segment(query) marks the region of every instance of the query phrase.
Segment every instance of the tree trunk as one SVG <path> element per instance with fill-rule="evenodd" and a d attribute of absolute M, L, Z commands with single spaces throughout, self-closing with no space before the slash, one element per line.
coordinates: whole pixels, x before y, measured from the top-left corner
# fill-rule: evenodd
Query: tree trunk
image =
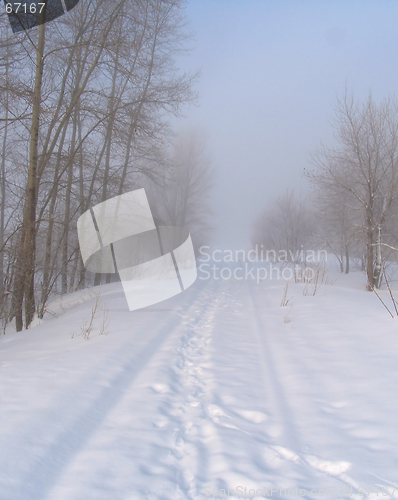
<path fill-rule="evenodd" d="M 367 236 L 367 257 L 366 255 L 367 261 L 367 289 L 368 291 L 372 291 L 374 287 L 375 283 L 374 283 L 373 260 L 373 231 L 369 226 L 370 222 L 368 225 Z"/>
<path fill-rule="evenodd" d="M 3 250 L 4 242 L 4 236 L 5 214 L 5 199 L 6 193 L 5 186 L 6 188 L 5 171 L 6 145 L 7 141 L 8 121 L 8 91 L 6 91 L 6 102 L 5 121 L 3 141 L 2 147 L 1 170 L 0 172 L 1 184 L 0 188 L 1 192 L 0 219 L 0 294 L 2 295 L 4 291 L 4 248 Z M 7 87 L 8 79 L 8 64 L 7 62 L 6 71 L 6 83 Z"/>
<path fill-rule="evenodd" d="M 16 327 L 17 331 L 21 331 L 23 327 L 23 319 L 22 315 L 24 295 L 25 297 L 25 326 L 28 327 L 32 320 L 35 310 L 34 285 L 36 238 L 36 212 L 38 192 L 37 172 L 38 162 L 38 140 L 40 115 L 42 82 L 44 63 L 43 57 L 45 37 L 45 23 L 43 22 L 38 26 L 39 34 L 38 45 L 36 51 L 36 72 L 33 96 L 32 121 L 30 136 L 29 165 L 28 177 L 26 195 L 26 203 L 23 221 L 21 245 L 16 264 L 14 288 L 14 314 L 16 318 Z M 45 8 L 40 15 L 44 22 Z"/>
<path fill-rule="evenodd" d="M 45 255 L 45 259 L 43 271 L 43 278 L 42 289 L 41 304 L 39 312 L 40 319 L 44 313 L 44 308 L 49 296 L 51 289 L 50 283 L 51 279 L 52 260 L 56 258 L 53 254 L 52 249 L 52 244 L 54 233 L 55 213 L 55 209 L 58 193 L 59 179 L 62 155 L 62 151 L 67 131 L 67 123 L 61 137 L 53 179 L 53 186 L 50 195 L 50 200 L 48 214 L 48 226 L 46 238 Z"/>
<path fill-rule="evenodd" d="M 38 193 L 37 171 L 38 161 L 38 143 L 40 116 L 42 83 L 44 63 L 43 55 L 44 49 L 45 37 L 44 8 L 42 14 L 42 23 L 39 27 L 39 36 L 36 61 L 36 73 L 33 100 L 32 121 L 31 137 L 29 159 L 29 168 L 27 192 L 27 202 L 24 223 L 26 226 L 26 230 L 23 253 L 25 258 L 26 268 L 24 288 L 25 302 L 25 315 L 26 327 L 28 327 L 33 318 L 35 310 L 34 283 L 36 248 L 36 212 Z"/>
<path fill-rule="evenodd" d="M 379 226 L 377 230 L 376 249 L 375 253 L 376 253 L 375 259 L 376 257 L 376 259 L 374 271 L 374 283 L 377 288 L 381 287 L 380 286 L 380 281 L 382 269 L 382 265 L 381 244 L 381 227 Z"/>
<path fill-rule="evenodd" d="M 348 244 L 345 244 L 345 274 L 349 274 L 350 267 L 349 252 L 349 248 Z"/>
<path fill-rule="evenodd" d="M 73 175 L 74 159 L 76 142 L 76 116 L 79 110 L 75 110 L 75 114 L 72 126 L 73 127 L 69 161 L 67 182 L 65 200 L 64 225 L 62 249 L 62 260 L 61 283 L 61 290 L 62 294 L 66 294 L 68 291 L 68 255 L 69 233 L 71 199 Z"/>

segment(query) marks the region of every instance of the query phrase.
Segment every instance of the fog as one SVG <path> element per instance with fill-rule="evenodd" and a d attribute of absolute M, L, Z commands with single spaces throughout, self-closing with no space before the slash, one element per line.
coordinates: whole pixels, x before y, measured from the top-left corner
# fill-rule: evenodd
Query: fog
<path fill-rule="evenodd" d="M 190 0 L 187 5 L 187 13 L 194 36 L 191 53 L 178 61 L 181 69 L 188 71 L 202 70 L 196 89 L 199 93 L 198 105 L 190 107 L 175 125 L 178 130 L 195 124 L 206 132 L 208 148 L 216 174 L 216 184 L 213 191 L 216 229 L 212 243 L 222 248 L 248 248 L 252 224 L 259 211 L 287 189 L 305 192 L 310 188 L 303 174 L 304 168 L 311 168 L 310 153 L 322 143 L 333 145 L 333 106 L 346 87 L 359 100 L 366 98 L 370 91 L 376 100 L 395 94 L 398 83 L 398 3 L 391 1 L 272 1 Z"/>

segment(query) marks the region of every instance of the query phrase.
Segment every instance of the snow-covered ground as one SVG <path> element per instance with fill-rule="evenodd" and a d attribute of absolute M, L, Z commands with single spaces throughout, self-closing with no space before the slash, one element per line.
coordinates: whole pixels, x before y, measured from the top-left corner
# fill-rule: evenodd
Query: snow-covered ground
<path fill-rule="evenodd" d="M 52 303 L 43 323 L 21 333 L 9 332 L 0 339 L 0 500 L 122 500 L 165 499 L 176 500 L 230 497 L 271 498 L 398 498 L 398 420 L 398 320 L 392 319 L 374 294 L 364 291 L 365 276 L 357 272 L 347 276 L 331 273 L 335 283 L 322 286 L 315 296 L 303 294 L 305 285 L 291 283 L 287 292 L 288 306 L 280 307 L 285 281 L 199 280 L 183 294 L 144 310 L 129 312 L 120 283 L 101 287 L 100 303 L 88 341 L 81 334 L 83 321 L 89 322 L 99 288 L 72 294 Z"/>

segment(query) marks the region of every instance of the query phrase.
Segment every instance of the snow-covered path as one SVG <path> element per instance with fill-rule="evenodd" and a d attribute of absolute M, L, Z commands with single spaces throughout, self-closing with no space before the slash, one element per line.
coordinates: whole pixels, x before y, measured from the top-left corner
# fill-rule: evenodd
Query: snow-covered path
<path fill-rule="evenodd" d="M 129 313 L 119 284 L 109 285 L 101 290 L 101 305 L 109 309 L 109 334 L 100 336 L 101 310 L 88 342 L 78 335 L 83 318 L 89 318 L 95 299 L 75 293 L 53 308 L 57 316 L 26 332 L 6 334 L 0 341 L 0 401 L 2 421 L 0 428 L 0 500 L 65 500 L 200 499 L 226 496 L 247 497 L 360 498 L 373 486 L 370 497 L 391 498 L 398 476 L 398 406 L 396 402 L 398 339 L 397 323 L 389 318 L 374 295 L 359 290 L 350 282 L 323 287 L 316 296 L 304 295 L 302 284 L 291 285 L 288 296 L 294 296 L 293 307 L 280 307 L 284 283 L 224 281 L 199 281 L 190 289 L 178 297 L 148 309 Z"/>

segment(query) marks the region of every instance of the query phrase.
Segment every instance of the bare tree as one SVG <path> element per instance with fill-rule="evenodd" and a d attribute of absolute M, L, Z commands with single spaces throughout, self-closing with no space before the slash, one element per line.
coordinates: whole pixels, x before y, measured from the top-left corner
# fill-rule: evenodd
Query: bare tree
<path fill-rule="evenodd" d="M 310 243 L 314 232 L 314 220 L 307 201 L 299 197 L 291 190 L 280 196 L 266 209 L 260 214 L 254 224 L 252 239 L 252 246 L 261 245 L 265 249 L 285 252 L 287 259 L 297 263 L 300 260 L 303 253 Z"/>
<path fill-rule="evenodd" d="M 151 170 L 146 167 L 157 151 L 156 143 L 163 141 L 168 132 L 166 117 L 169 112 L 178 115 L 182 106 L 196 98 L 191 89 L 195 76 L 180 74 L 174 63 L 175 54 L 184 49 L 186 39 L 185 22 L 181 12 L 182 0 L 88 0 L 78 4 L 71 13 L 51 23 L 2 41 L 0 48 L 0 65 L 10 47 L 17 57 L 6 78 L 0 77 L 1 106 L 6 110 L 3 149 L 12 143 L 18 169 L 16 187 L 2 198 L 3 204 L 7 195 L 18 210 L 13 219 L 22 219 L 16 235 L 18 250 L 12 268 L 12 313 L 18 330 L 29 325 L 37 309 L 41 315 L 51 291 L 60 282 L 61 292 L 69 291 L 71 284 L 84 283 L 84 276 L 74 224 L 80 214 L 92 205 L 131 187 L 140 176 L 151 175 Z M 38 299 L 37 285 L 40 281 L 41 295 Z M 2 229 L 2 242 L 8 239 Z M 25 154 L 26 144 L 30 144 L 29 153 Z M 2 175 L 5 184 L 11 182 Z"/>
<path fill-rule="evenodd" d="M 324 147 L 314 154 L 315 171 L 308 173 L 310 179 L 324 197 L 331 193 L 341 193 L 335 200 L 349 210 L 352 216 L 352 222 L 357 227 L 351 227 L 349 231 L 359 234 L 366 248 L 367 289 L 372 290 L 380 284 L 382 267 L 381 254 L 381 244 L 392 213 L 397 208 L 398 180 L 398 102 L 392 99 L 387 99 L 377 105 L 371 96 L 362 104 L 355 102 L 353 97 L 346 94 L 343 99 L 338 101 L 336 108 L 335 129 L 339 147 L 333 148 Z"/>
<path fill-rule="evenodd" d="M 321 182 L 319 179 L 318 188 L 315 192 L 314 201 L 317 217 L 317 226 L 314 236 L 327 247 L 327 249 L 333 253 L 339 262 L 341 272 L 349 273 L 350 269 L 350 257 L 360 239 L 358 233 L 360 224 L 359 223 L 357 211 L 351 208 L 348 193 L 338 185 L 323 184 L 321 189 Z"/>
<path fill-rule="evenodd" d="M 190 128 L 175 136 L 167 163 L 168 171 L 165 177 L 149 184 L 149 197 L 155 214 L 155 218 L 160 224 L 184 227 L 188 229 L 191 233 L 195 249 L 206 243 L 211 235 L 212 227 L 210 221 L 212 213 L 210 201 L 210 193 L 213 186 L 214 178 L 209 156 L 207 152 L 204 133 L 195 128 Z"/>

